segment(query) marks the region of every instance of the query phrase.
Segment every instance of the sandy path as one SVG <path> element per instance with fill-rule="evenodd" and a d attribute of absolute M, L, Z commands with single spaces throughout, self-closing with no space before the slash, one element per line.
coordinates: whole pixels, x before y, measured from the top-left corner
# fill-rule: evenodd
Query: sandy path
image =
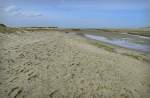
<path fill-rule="evenodd" d="M 86 40 L 76 36 L 69 36 L 63 33 L 55 32 L 43 33 L 37 32 L 27 33 L 9 34 L 4 34 L 0 33 L 0 94 L 0 98 L 149 98 L 150 94 L 150 66 L 143 62 L 121 55 L 109 52 L 91 45 L 86 42 Z"/>

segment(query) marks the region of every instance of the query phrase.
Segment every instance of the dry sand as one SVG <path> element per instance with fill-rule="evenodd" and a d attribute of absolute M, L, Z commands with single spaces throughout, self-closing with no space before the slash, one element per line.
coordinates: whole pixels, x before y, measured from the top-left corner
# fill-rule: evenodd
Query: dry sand
<path fill-rule="evenodd" d="M 79 37 L 75 35 L 70 35 L 60 32 L 55 31 L 51 32 L 36 32 L 14 33 L 6 34 L 0 33 L 0 98 L 150 98 L 150 66 L 148 63 L 144 62 L 118 54 L 113 53 L 97 47 L 88 43 L 86 39 Z"/>

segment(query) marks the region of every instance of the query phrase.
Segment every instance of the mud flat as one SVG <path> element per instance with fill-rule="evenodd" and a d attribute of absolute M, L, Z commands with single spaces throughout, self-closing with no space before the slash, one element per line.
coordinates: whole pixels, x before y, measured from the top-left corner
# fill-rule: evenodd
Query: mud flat
<path fill-rule="evenodd" d="M 105 50 L 104 48 L 99 48 L 91 44 L 85 39 L 76 35 L 71 35 L 58 31 L 24 31 L 25 32 L 9 33 L 0 33 L 0 98 L 149 98 L 150 94 L 150 69 L 149 62 L 142 61 L 128 56 Z"/>

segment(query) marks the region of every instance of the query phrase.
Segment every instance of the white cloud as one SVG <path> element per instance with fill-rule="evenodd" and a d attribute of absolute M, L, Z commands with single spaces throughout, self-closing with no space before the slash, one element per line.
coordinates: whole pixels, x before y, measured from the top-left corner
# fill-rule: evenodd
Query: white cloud
<path fill-rule="evenodd" d="M 43 15 L 40 13 L 35 12 L 31 11 L 33 12 L 19 12 L 15 13 L 15 15 L 23 17 L 38 17 Z"/>
<path fill-rule="evenodd" d="M 20 9 L 15 6 L 15 5 L 11 5 L 7 7 L 3 10 L 6 12 L 12 12 L 20 10 Z"/>
<path fill-rule="evenodd" d="M 16 7 L 18 6 L 13 5 L 9 5 L 11 6 L 8 6 L 4 8 L 3 9 L 4 12 L 8 15 L 18 16 L 23 17 L 38 17 L 42 16 L 42 14 L 38 12 L 34 11 L 30 10 L 32 11 L 28 11 L 22 10 L 23 9 Z"/>

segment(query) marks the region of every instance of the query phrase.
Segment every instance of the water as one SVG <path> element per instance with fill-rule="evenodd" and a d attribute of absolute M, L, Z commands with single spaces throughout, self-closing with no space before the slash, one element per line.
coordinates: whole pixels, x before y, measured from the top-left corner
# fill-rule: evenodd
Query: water
<path fill-rule="evenodd" d="M 150 53 L 150 38 L 148 37 L 137 36 L 129 34 L 123 33 L 96 33 L 98 34 L 91 33 L 87 33 L 89 34 L 84 34 L 84 36 L 91 39 L 96 40 L 110 44 L 115 45 L 126 48 L 133 49 L 138 51 L 147 52 L 145 53 Z"/>

